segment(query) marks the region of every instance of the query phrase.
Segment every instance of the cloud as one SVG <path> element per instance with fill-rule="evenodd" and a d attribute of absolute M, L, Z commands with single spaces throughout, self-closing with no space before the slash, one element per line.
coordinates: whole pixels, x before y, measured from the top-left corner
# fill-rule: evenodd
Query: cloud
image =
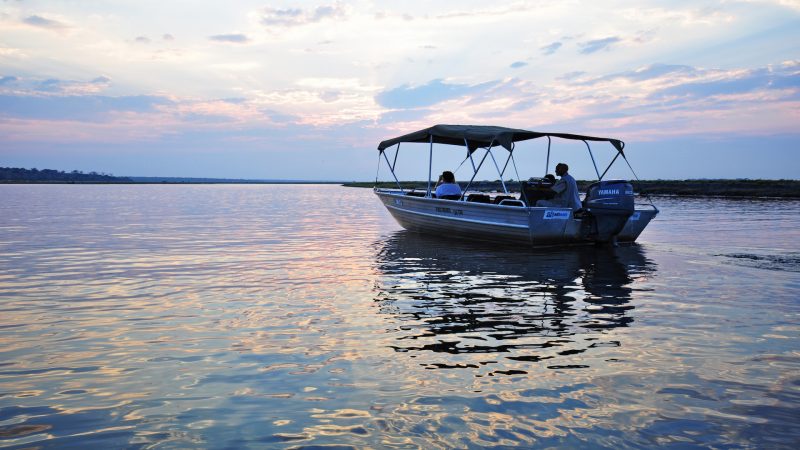
<path fill-rule="evenodd" d="M 70 27 L 61 22 L 43 17 L 38 15 L 31 15 L 21 20 L 25 23 L 29 25 L 41 28 L 53 30 L 62 30 Z"/>
<path fill-rule="evenodd" d="M 172 41 L 175 39 L 173 35 L 168 33 L 164 34 L 163 33 L 162 39 L 165 41 Z"/>
<path fill-rule="evenodd" d="M 319 6 L 315 8 L 307 10 L 299 8 L 275 8 L 267 7 L 262 10 L 260 20 L 263 25 L 270 27 L 274 26 L 281 27 L 285 27 L 300 26 L 325 20 L 343 17 L 345 14 L 345 9 L 338 3 L 334 3 L 336 4 Z"/>
<path fill-rule="evenodd" d="M 269 118 L 270 122 L 278 124 L 288 124 L 296 121 L 297 117 L 277 111 L 269 109 L 264 109 L 266 110 L 262 110 L 262 113 Z"/>
<path fill-rule="evenodd" d="M 100 76 L 88 81 L 82 81 L 66 80 L 54 78 L 44 79 L 21 78 L 12 76 L 7 76 L 0 79 L 0 94 L 7 93 L 12 93 L 15 95 L 30 95 L 37 96 L 43 93 L 50 95 L 93 95 L 107 88 L 111 80 L 110 78 L 104 76 Z"/>
<path fill-rule="evenodd" d="M 465 100 L 464 105 L 467 106 L 477 105 L 478 107 L 491 105 L 490 108 L 494 109 L 498 107 L 504 108 L 520 100 L 533 99 L 537 97 L 535 84 L 529 81 L 515 78 L 500 80 L 495 80 L 475 85 L 469 95 Z"/>
<path fill-rule="evenodd" d="M 617 37 L 609 37 L 607 38 L 587 41 L 579 44 L 581 48 L 580 53 L 585 54 L 590 54 L 604 49 L 608 50 L 612 45 L 621 41 L 621 38 Z"/>
<path fill-rule="evenodd" d="M 91 95 L 72 95 L 66 96 L 44 95 L 0 95 L 0 104 L 3 105 L 0 114 L 6 117 L 33 119 L 105 121 L 111 112 L 130 112 L 143 113 L 155 111 L 157 106 L 172 103 L 168 98 L 154 96 L 134 96 L 114 97 Z"/>
<path fill-rule="evenodd" d="M 513 103 L 507 108 L 511 111 L 526 111 L 539 105 L 540 101 L 538 97 L 534 96 L 535 97 L 528 98 L 524 100 Z"/>
<path fill-rule="evenodd" d="M 4 58 L 15 59 L 26 59 L 29 57 L 21 49 L 17 48 L 3 47 L 5 46 L 0 45 L 0 57 Z"/>
<path fill-rule="evenodd" d="M 243 104 L 247 103 L 248 99 L 243 97 L 233 97 L 229 98 L 225 98 L 219 99 L 219 101 L 228 103 L 233 104 Z"/>
<path fill-rule="evenodd" d="M 662 77 L 666 75 L 672 75 L 676 74 L 685 75 L 695 75 L 698 73 L 697 69 L 691 66 L 683 65 L 673 65 L 657 63 L 630 71 L 622 72 L 608 77 L 613 77 L 626 78 L 630 80 L 647 80 Z"/>
<path fill-rule="evenodd" d="M 696 81 L 678 84 L 655 92 L 650 95 L 651 98 L 681 97 L 686 98 L 706 98 L 716 96 L 725 96 L 743 94 L 761 90 L 784 89 L 800 90 L 800 73 L 788 71 L 787 72 L 773 71 L 765 68 L 748 71 L 743 74 L 738 73 L 718 79 L 706 81 Z"/>
<path fill-rule="evenodd" d="M 773 133 L 796 133 L 796 106 L 800 100 L 800 74 L 792 64 L 786 64 L 750 69 L 705 69 L 688 66 L 656 64 L 612 74 L 595 79 L 546 90 L 548 109 L 551 117 L 559 127 L 583 128 L 590 132 L 625 135 L 629 138 L 650 140 L 668 136 L 688 135 L 701 137 L 761 135 Z M 602 81 L 602 90 L 594 86 Z"/>
<path fill-rule="evenodd" d="M 338 16 L 343 13 L 341 8 L 338 4 L 334 5 L 322 6 L 318 7 L 314 10 L 313 19 L 315 21 L 321 20 L 325 18 L 333 18 Z"/>
<path fill-rule="evenodd" d="M 63 80 L 53 79 L 45 79 L 47 80 L 40 81 L 35 89 L 42 92 L 57 92 L 61 90 L 64 84 Z"/>
<path fill-rule="evenodd" d="M 526 62 L 520 61 L 516 61 L 510 65 L 510 68 L 515 69 L 521 68 L 528 65 Z"/>
<path fill-rule="evenodd" d="M 249 42 L 250 40 L 246 35 L 242 34 L 233 33 L 231 34 L 223 34 L 210 36 L 209 39 L 215 41 L 220 42 L 235 43 L 240 44 Z"/>
<path fill-rule="evenodd" d="M 591 78 L 584 72 L 569 73 L 550 84 L 540 86 L 530 80 L 508 79 L 473 85 L 451 83 L 438 79 L 419 86 L 404 85 L 381 92 L 375 99 L 380 106 L 409 114 L 397 114 L 397 118 L 421 126 L 433 122 L 485 123 L 501 120 L 505 125 L 565 130 L 581 130 L 587 134 L 604 134 L 625 136 L 629 139 L 659 139 L 664 136 L 682 135 L 699 136 L 743 135 L 796 132 L 796 106 L 800 100 L 800 70 L 796 61 L 789 61 L 771 66 L 753 69 L 705 69 L 684 65 L 654 64 Z M 394 116 L 386 112 L 380 119 L 381 124 Z"/>
<path fill-rule="evenodd" d="M 433 16 L 433 19 L 437 21 L 451 19 L 457 20 L 470 19 L 488 19 L 494 21 L 500 16 L 518 16 L 533 11 L 538 11 L 542 9 L 534 4 L 526 4 L 523 2 L 512 2 L 511 4 L 492 6 L 484 8 L 472 8 L 464 10 L 456 10 L 451 8 L 447 8 L 448 12 Z"/>
<path fill-rule="evenodd" d="M 692 66 L 682 65 L 673 65 L 656 63 L 636 69 L 614 73 L 599 77 L 590 79 L 582 82 L 581 84 L 592 85 L 603 82 L 620 79 L 625 79 L 631 81 L 644 81 L 663 78 L 667 76 L 676 77 L 674 76 L 689 77 L 698 76 L 701 72 Z"/>
<path fill-rule="evenodd" d="M 408 109 L 404 110 L 400 110 L 388 111 L 382 114 L 379 119 L 379 123 L 386 124 L 391 124 L 395 125 L 404 122 L 413 122 L 422 120 L 429 114 L 433 112 L 433 110 L 425 109 Z"/>
<path fill-rule="evenodd" d="M 484 83 L 476 85 L 454 84 L 447 83 L 440 79 L 435 79 L 424 85 L 418 86 L 403 85 L 393 89 L 383 91 L 375 97 L 376 102 L 382 106 L 389 108 L 403 109 L 425 107 L 448 100 L 480 92 L 495 84 L 495 82 Z"/>
<path fill-rule="evenodd" d="M 554 42 L 552 43 L 547 45 L 540 48 L 543 54 L 548 55 L 550 55 L 554 53 L 559 49 L 561 48 L 562 44 L 561 42 Z"/>
<path fill-rule="evenodd" d="M 145 36 L 139 36 L 134 39 L 134 40 L 136 43 L 140 43 L 147 44 L 151 42 L 150 38 L 149 38 Z"/>
<path fill-rule="evenodd" d="M 261 19 L 261 23 L 268 26 L 275 25 L 279 25 L 286 26 L 302 24 L 305 20 L 305 15 L 303 10 L 298 8 L 277 9 L 268 7 L 264 9 Z"/>
<path fill-rule="evenodd" d="M 320 99 L 321 99 L 325 102 L 332 102 L 337 100 L 341 97 L 341 93 L 336 91 L 324 91 L 319 94 Z"/>
<path fill-rule="evenodd" d="M 574 72 L 569 72 L 562 75 L 556 78 L 558 80 L 562 80 L 566 81 L 573 80 L 586 74 L 586 72 L 584 71 L 572 71 Z"/>

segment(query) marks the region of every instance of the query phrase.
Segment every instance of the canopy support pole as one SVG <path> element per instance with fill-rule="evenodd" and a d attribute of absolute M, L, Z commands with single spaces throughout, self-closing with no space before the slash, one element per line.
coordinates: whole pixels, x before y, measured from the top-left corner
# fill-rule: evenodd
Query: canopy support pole
<path fill-rule="evenodd" d="M 462 160 L 458 167 L 453 171 L 455 175 L 456 174 L 460 168 L 464 163 L 468 158 L 469 160 L 469 156 L 468 156 L 463 160 Z"/>
<path fill-rule="evenodd" d="M 641 187 L 641 182 L 634 170 L 625 156 L 623 154 L 623 158 L 630 169 L 640 187 Z M 659 211 L 657 207 L 656 208 L 651 198 L 647 192 L 644 192 L 644 194 L 647 199 L 650 203 L 650 206 L 653 207 L 656 212 L 660 212 Z"/>
<path fill-rule="evenodd" d="M 611 161 L 603 173 L 599 178 L 600 182 L 602 179 L 608 171 L 620 154 L 618 151 L 617 153 Z"/>
<path fill-rule="evenodd" d="M 397 158 L 399 153 L 400 143 L 398 143 L 396 149 L 394 158 L 393 163 L 391 166 L 392 171 L 394 171 L 395 170 Z"/>
<path fill-rule="evenodd" d="M 464 140 L 468 155 L 469 158 L 471 162 L 473 169 L 473 171 L 476 171 L 474 160 L 472 157 L 472 152 L 470 152 L 467 138 L 465 136 Z"/>
<path fill-rule="evenodd" d="M 509 151 L 509 155 L 504 165 L 503 169 L 501 173 L 501 180 L 504 175 L 505 170 L 506 171 L 509 161 L 510 161 L 513 154 L 514 147 L 514 143 L 512 141 L 512 146 L 510 150 Z"/>
<path fill-rule="evenodd" d="M 515 160 L 514 156 L 513 158 L 513 152 L 510 156 L 515 172 L 517 176 L 517 180 L 521 183 L 522 181 L 519 175 Z"/>
<path fill-rule="evenodd" d="M 496 160 L 493 154 L 490 149 L 487 149 L 490 155 L 498 173 L 500 175 L 500 179 L 503 190 L 505 194 L 508 194 L 503 178 L 503 172 L 501 172 Z"/>
<path fill-rule="evenodd" d="M 432 166 L 432 162 L 433 140 L 433 134 L 431 134 L 430 137 L 429 163 L 429 169 L 427 189 L 426 197 L 429 198 L 431 197 L 431 188 Z"/>
<path fill-rule="evenodd" d="M 469 149 L 466 138 L 465 137 L 465 145 L 467 145 L 467 155 L 461 162 L 458 167 L 454 170 L 454 174 L 457 173 L 461 166 L 463 166 L 464 162 L 466 162 L 467 159 L 471 159 L 471 152 L 470 154 Z M 474 160 L 472 163 L 474 170 Z"/>
<path fill-rule="evenodd" d="M 547 174 L 549 170 L 550 149 L 551 147 L 551 140 L 550 136 L 547 136 L 548 144 L 547 148 L 546 167 L 545 174 Z"/>
<path fill-rule="evenodd" d="M 583 139 L 583 141 L 587 147 L 588 150 L 596 172 L 598 179 L 599 181 L 601 177 L 601 176 L 598 169 L 590 147 L 587 141 Z"/>
<path fill-rule="evenodd" d="M 398 179 L 392 166 L 389 161 L 385 151 L 380 151 L 380 152 L 384 157 L 391 172 L 401 193 L 405 192 L 402 187 Z M 376 184 L 377 182 L 377 177 L 376 179 Z"/>
<path fill-rule="evenodd" d="M 373 189 L 377 189 L 377 187 L 379 176 L 381 161 L 381 155 L 384 151 L 379 151 L 377 163 L 376 175 L 374 184 Z"/>
<path fill-rule="evenodd" d="M 494 141 L 493 139 L 490 143 L 489 147 L 487 148 L 487 152 L 485 153 L 478 166 L 476 170 L 465 189 L 462 192 L 460 200 L 463 200 L 465 194 L 471 185 L 477 175 L 477 174 L 489 153 L 488 150 L 492 145 Z"/>

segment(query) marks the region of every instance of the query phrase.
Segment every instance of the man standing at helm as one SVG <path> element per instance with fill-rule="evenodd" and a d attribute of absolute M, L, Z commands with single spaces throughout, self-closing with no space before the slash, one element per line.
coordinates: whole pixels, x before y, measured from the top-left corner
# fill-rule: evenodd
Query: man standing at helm
<path fill-rule="evenodd" d="M 539 200 L 535 206 L 554 207 L 568 207 L 575 211 L 582 208 L 576 180 L 572 176 L 568 174 L 568 165 L 564 163 L 559 163 L 556 167 L 556 173 L 560 178 L 551 189 L 556 192 L 552 200 Z"/>

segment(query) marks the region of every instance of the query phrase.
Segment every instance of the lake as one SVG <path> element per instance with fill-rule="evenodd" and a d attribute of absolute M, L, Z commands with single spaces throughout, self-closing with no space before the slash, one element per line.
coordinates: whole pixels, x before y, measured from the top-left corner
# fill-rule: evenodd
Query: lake
<path fill-rule="evenodd" d="M 405 232 L 393 221 L 370 189 L 317 185 L 0 185 L 0 448 L 506 448 L 556 447 L 579 448 L 797 448 L 800 444 L 800 201 L 655 198 L 661 212 L 634 245 L 612 248 L 526 250 L 448 241 Z"/>

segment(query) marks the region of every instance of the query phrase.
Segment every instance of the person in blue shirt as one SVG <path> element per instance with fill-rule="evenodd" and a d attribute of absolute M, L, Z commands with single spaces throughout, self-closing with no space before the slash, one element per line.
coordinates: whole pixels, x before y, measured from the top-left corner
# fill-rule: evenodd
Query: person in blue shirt
<path fill-rule="evenodd" d="M 564 163 L 559 163 L 556 167 L 556 174 L 561 178 L 550 188 L 556 193 L 552 200 L 539 200 L 535 206 L 556 207 L 570 207 L 574 212 L 582 208 L 576 180 L 572 176 L 568 174 L 568 165 Z"/>
<path fill-rule="evenodd" d="M 460 186 L 456 183 L 455 178 L 453 173 L 449 171 L 444 171 L 440 176 L 436 186 L 435 194 L 437 198 L 444 198 L 455 199 L 460 198 L 461 194 L 462 194 Z"/>

